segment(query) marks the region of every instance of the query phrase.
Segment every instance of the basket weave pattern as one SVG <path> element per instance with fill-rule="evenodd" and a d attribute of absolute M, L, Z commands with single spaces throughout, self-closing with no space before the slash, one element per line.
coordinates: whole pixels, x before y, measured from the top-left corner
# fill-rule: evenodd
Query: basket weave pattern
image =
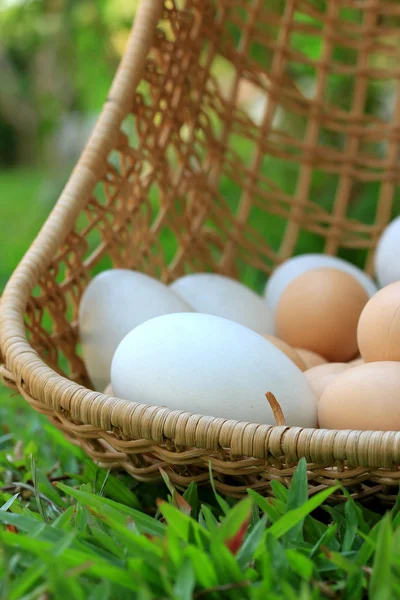
<path fill-rule="evenodd" d="M 331 431 L 242 423 L 127 402 L 92 391 L 79 351 L 77 317 L 80 296 L 95 272 L 112 266 L 138 269 L 168 283 L 187 272 L 208 270 L 240 278 L 245 269 L 261 281 L 278 264 L 297 251 L 303 238 L 317 240 L 319 250 L 332 254 L 363 253 L 366 271 L 371 272 L 373 251 L 381 231 L 390 218 L 399 180 L 400 102 L 398 28 L 399 4 L 379 0 L 315 2 L 304 0 L 234 0 L 141 1 L 127 49 L 92 137 L 48 221 L 13 275 L 3 295 L 0 325 L 3 382 L 19 391 L 33 408 L 49 416 L 50 420 L 100 464 L 123 469 L 139 480 L 156 479 L 162 466 L 174 483 L 185 488 L 191 481 L 208 483 L 210 462 L 217 490 L 238 497 L 249 487 L 268 495 L 272 479 L 289 484 L 299 457 L 308 459 L 309 490 L 312 494 L 339 479 L 357 499 L 375 496 L 393 502 L 400 476 L 400 432 Z M 373 186 L 374 223 L 352 215 L 353 199 L 367 186 Z M 377 84 L 385 84 L 395 100 L 388 114 L 368 110 L 371 89 Z M 296 37 L 320 40 L 320 51 L 317 60 L 297 50 Z M 273 173 L 283 163 L 293 172 L 283 187 Z M 332 97 L 331 85 L 339 77 L 344 78 L 343 98 Z M 280 240 L 270 240 L 263 225 L 273 223 Z M 333 183 L 334 196 L 323 201 L 326 181 Z M 248 109 L 247 98 L 257 99 L 258 112 Z M 354 58 L 342 63 L 338 49 Z M 164 248 L 159 239 L 170 240 Z"/>

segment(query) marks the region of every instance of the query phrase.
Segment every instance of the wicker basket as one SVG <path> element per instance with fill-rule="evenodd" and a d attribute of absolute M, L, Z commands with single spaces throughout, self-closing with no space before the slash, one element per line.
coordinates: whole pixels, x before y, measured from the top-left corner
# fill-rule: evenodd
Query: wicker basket
<path fill-rule="evenodd" d="M 172 481 L 183 488 L 193 481 L 208 484 L 210 462 L 218 491 L 238 497 L 249 487 L 268 495 L 272 479 L 288 485 L 300 456 L 308 460 L 309 492 L 313 493 L 340 480 L 357 499 L 378 498 L 393 502 L 400 477 L 400 432 L 332 431 L 236 422 L 132 403 L 92 391 L 79 352 L 76 316 L 81 294 L 94 273 L 111 266 L 138 269 L 169 282 L 186 272 L 210 270 L 237 277 L 250 274 L 260 286 L 274 266 L 301 249 L 319 250 L 363 261 L 367 272 L 371 272 L 373 251 L 381 231 L 391 216 L 400 174 L 398 163 L 400 134 L 399 3 L 379 0 L 270 0 L 183 0 L 143 0 L 138 10 L 128 46 L 94 132 L 54 210 L 10 280 L 3 295 L 0 326 L 3 382 L 18 390 L 34 409 L 43 413 L 100 464 L 123 469 L 140 481 L 158 479 L 160 466 L 167 470 Z M 374 107 L 369 96 L 379 82 L 393 99 L 393 108 Z M 295 41 L 305 36 L 320 48 L 316 59 L 300 51 Z M 375 215 L 375 223 L 363 221 L 363 211 L 353 212 L 360 203 Z M 343 78 L 343 93 L 333 95 L 331 82 Z M 249 94 L 258 99 L 256 113 L 245 104 Z M 275 175 L 282 166 L 292 175 L 283 180 Z M 168 253 L 159 241 L 169 236 Z"/>

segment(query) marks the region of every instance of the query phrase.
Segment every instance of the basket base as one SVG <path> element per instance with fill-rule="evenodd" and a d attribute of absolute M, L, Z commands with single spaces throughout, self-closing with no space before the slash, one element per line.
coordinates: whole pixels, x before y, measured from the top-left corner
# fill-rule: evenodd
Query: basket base
<path fill-rule="evenodd" d="M 116 470 L 124 470 L 139 482 L 155 482 L 161 480 L 160 469 L 166 472 L 170 480 L 182 492 L 193 482 L 202 487 L 210 486 L 210 464 L 216 490 L 223 495 L 239 499 L 246 495 L 249 488 L 266 497 L 275 495 L 270 482 L 278 481 L 286 487 L 290 487 L 297 464 L 288 465 L 283 456 L 279 459 L 273 457 L 268 461 L 244 457 L 232 460 L 226 450 L 219 453 L 194 448 L 188 449 L 170 449 L 167 445 L 154 447 L 146 440 L 120 440 L 111 433 L 107 434 L 107 439 L 99 438 L 99 431 L 85 425 L 76 425 L 74 434 L 67 425 L 57 417 L 51 417 L 51 421 L 57 426 L 72 443 L 79 445 L 92 460 L 102 468 Z M 328 467 L 307 462 L 308 494 L 311 496 L 327 488 L 342 485 L 328 499 L 328 503 L 336 504 L 344 502 L 350 497 L 364 505 L 373 504 L 375 509 L 378 504 L 388 507 L 395 505 L 400 483 L 400 470 L 376 469 L 365 467 L 350 467 L 345 463 L 338 466 Z"/>

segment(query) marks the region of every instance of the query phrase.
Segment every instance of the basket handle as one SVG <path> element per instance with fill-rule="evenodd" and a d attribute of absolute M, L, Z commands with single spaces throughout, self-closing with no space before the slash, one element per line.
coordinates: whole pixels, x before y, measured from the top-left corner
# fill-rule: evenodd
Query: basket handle
<path fill-rule="evenodd" d="M 0 378 L 3 384 L 4 385 L 9 388 L 17 391 L 17 387 L 15 378 L 11 371 L 8 370 L 5 364 L 0 364 Z"/>

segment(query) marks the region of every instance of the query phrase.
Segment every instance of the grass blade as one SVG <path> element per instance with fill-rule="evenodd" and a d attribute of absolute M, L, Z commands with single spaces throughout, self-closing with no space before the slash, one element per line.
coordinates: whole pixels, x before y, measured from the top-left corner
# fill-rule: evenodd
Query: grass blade
<path fill-rule="evenodd" d="M 210 509 L 206 505 L 202 505 L 201 510 L 201 514 L 204 518 L 205 524 L 212 535 L 216 535 L 218 527 L 218 523 Z"/>
<path fill-rule="evenodd" d="M 393 598 L 391 581 L 392 577 L 391 567 L 393 558 L 392 548 L 393 544 L 393 533 L 390 515 L 386 515 L 379 524 L 379 530 L 377 536 L 376 549 L 374 558 L 373 567 L 369 588 L 369 596 L 371 600 L 390 600 Z"/>
<path fill-rule="evenodd" d="M 286 552 L 286 556 L 288 560 L 290 566 L 297 575 L 306 581 L 310 581 L 313 573 L 314 567 L 314 563 L 306 556 L 302 554 L 298 551 L 293 549 L 287 549 Z"/>
<path fill-rule="evenodd" d="M 345 505 L 346 527 L 345 533 L 343 541 L 342 550 L 345 552 L 349 551 L 352 547 L 356 536 L 359 524 L 358 514 L 356 509 L 354 503 L 348 500 Z"/>
<path fill-rule="evenodd" d="M 87 571 L 98 577 L 107 579 L 128 589 L 136 591 L 138 586 L 135 579 L 121 566 L 114 565 L 107 561 L 96 555 L 71 548 L 65 548 L 62 554 L 62 561 L 66 568 L 80 567 L 87 563 Z M 45 557 L 52 557 L 56 548 L 53 544 L 43 540 L 33 539 L 25 535 L 17 535 L 6 532 L 0 532 L 0 536 L 4 542 L 11 548 L 18 550 L 25 550 L 37 556 L 42 559 Z"/>
<path fill-rule="evenodd" d="M 26 569 L 24 573 L 20 575 L 11 589 L 8 596 L 9 600 L 20 600 L 26 592 L 33 588 L 32 587 L 43 575 L 46 569 L 46 565 L 38 558 L 29 568 Z"/>
<path fill-rule="evenodd" d="M 1 511 L 7 511 L 12 505 L 19 496 L 19 493 L 16 493 L 3 504 L 0 508 Z"/>
<path fill-rule="evenodd" d="M 299 462 L 293 476 L 292 482 L 287 497 L 287 510 L 289 511 L 297 509 L 304 505 L 308 499 L 307 462 L 303 457 Z M 291 542 L 302 541 L 303 539 L 303 527 L 304 519 L 298 522 L 290 531 L 288 538 Z"/>
<path fill-rule="evenodd" d="M 308 498 L 307 462 L 306 462 L 305 458 L 301 458 L 295 470 L 287 496 L 287 510 L 293 510 L 298 508 L 307 502 Z"/>
<path fill-rule="evenodd" d="M 210 481 L 214 495 L 221 509 L 225 515 L 229 513 L 230 508 L 228 503 L 217 493 L 215 486 L 214 479 L 213 480 L 212 465 L 210 461 L 209 464 L 209 469 Z"/>
<path fill-rule="evenodd" d="M 269 520 L 273 523 L 277 521 L 281 518 L 281 514 L 275 507 L 269 499 L 262 496 L 258 493 L 250 488 L 247 491 L 249 495 L 264 513 L 268 516 Z"/>
<path fill-rule="evenodd" d="M 183 497 L 190 506 L 191 506 L 192 510 L 191 514 L 196 517 L 198 512 L 198 491 L 196 482 L 192 481 L 188 487 L 183 494 Z"/>
<path fill-rule="evenodd" d="M 313 496 L 304 504 L 299 508 L 289 511 L 276 522 L 268 529 L 268 533 L 277 539 L 283 536 L 301 521 L 309 514 L 318 507 L 325 502 L 325 500 L 337 490 L 339 486 L 325 489 Z"/>
<path fill-rule="evenodd" d="M 122 516 L 129 516 L 140 530 L 144 533 L 152 535 L 163 535 L 165 532 L 165 525 L 153 518 L 137 510 L 118 503 L 112 500 L 90 493 L 75 489 L 58 482 L 58 487 L 67 494 L 86 505 L 89 509 L 93 509 L 101 511 L 110 508 L 117 512 Z"/>
<path fill-rule="evenodd" d="M 47 515 L 42 504 L 42 500 L 39 491 L 38 487 L 38 483 L 36 469 L 36 464 L 31 454 L 31 470 L 35 496 L 39 512 L 44 522 L 48 524 L 49 520 Z"/>
<path fill-rule="evenodd" d="M 173 591 L 174 593 L 174 599 L 179 600 L 192 600 L 193 596 L 193 591 L 195 587 L 196 583 L 195 574 L 191 562 L 189 558 L 185 558 L 177 575 Z"/>
<path fill-rule="evenodd" d="M 240 566 L 243 568 L 252 560 L 255 553 L 258 547 L 261 543 L 265 535 L 265 529 L 267 521 L 267 517 L 264 515 L 253 528 L 244 541 L 236 556 L 236 558 Z"/>

